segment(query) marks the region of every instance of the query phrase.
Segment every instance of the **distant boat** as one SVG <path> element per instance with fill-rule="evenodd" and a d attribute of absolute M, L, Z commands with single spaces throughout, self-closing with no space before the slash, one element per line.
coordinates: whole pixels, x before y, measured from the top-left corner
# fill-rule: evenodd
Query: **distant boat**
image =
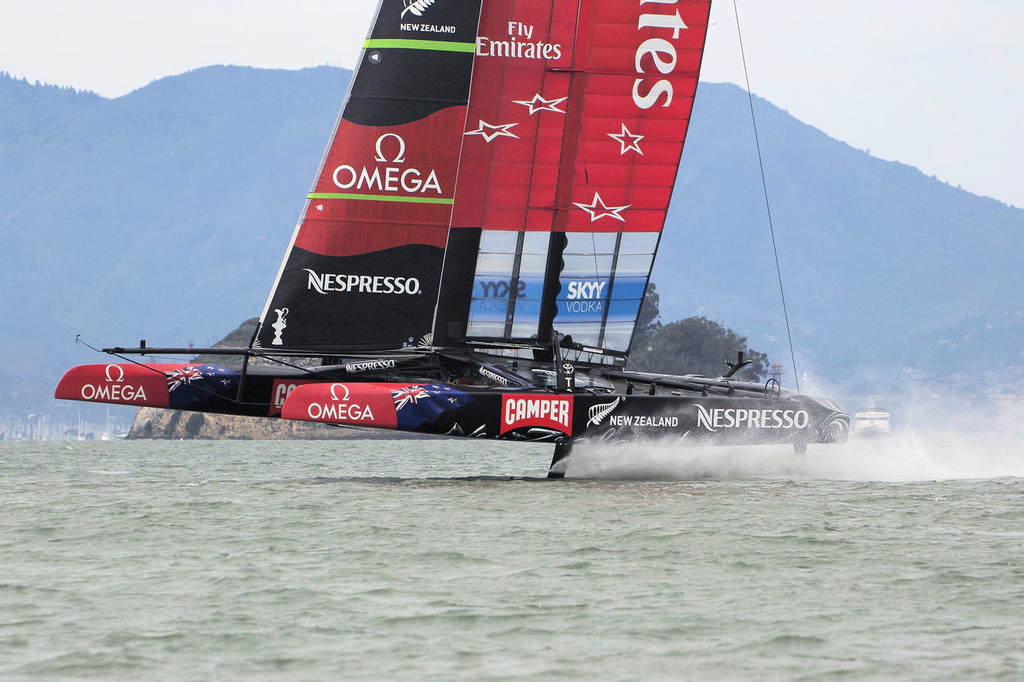
<path fill-rule="evenodd" d="M 108 348 L 112 355 L 242 355 L 240 372 L 217 364 L 136 362 L 79 366 L 68 371 L 56 389 L 57 398 L 291 419 L 461 437 L 550 442 L 556 447 L 548 476 L 562 477 L 574 444 L 586 438 L 615 443 L 654 438 L 706 445 L 831 443 L 847 440 L 850 418 L 829 401 L 783 390 L 773 378 L 764 383 L 738 381 L 742 352 L 721 377 L 630 372 L 625 367 L 672 192 L 698 80 L 711 0 L 641 2 L 498 0 L 382 0 L 326 153 L 261 317 L 247 349 Z"/>
<path fill-rule="evenodd" d="M 859 438 L 880 438 L 890 435 L 890 413 L 877 405 L 876 400 L 872 398 L 867 409 L 855 413 L 853 423 L 853 434 Z"/>

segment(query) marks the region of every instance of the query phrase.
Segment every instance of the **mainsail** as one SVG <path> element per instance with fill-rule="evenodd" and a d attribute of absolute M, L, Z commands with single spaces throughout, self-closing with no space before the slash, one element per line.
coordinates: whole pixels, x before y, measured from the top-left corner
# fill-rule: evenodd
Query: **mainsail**
<path fill-rule="evenodd" d="M 434 2 L 382 0 L 331 141 L 262 317 L 254 345 L 269 349 L 326 351 L 342 349 L 397 348 L 429 338 L 439 291 L 440 276 L 453 202 L 473 64 L 481 0 L 438 0 Z"/>
<path fill-rule="evenodd" d="M 628 351 L 668 207 L 697 84 L 711 0 L 483 0 L 382 0 L 339 122 L 263 316 L 256 341 L 262 347 L 322 351 L 400 347 L 426 341 L 442 347 L 470 343 L 550 345 L 553 330 L 573 338 L 574 343 L 618 357 Z"/>

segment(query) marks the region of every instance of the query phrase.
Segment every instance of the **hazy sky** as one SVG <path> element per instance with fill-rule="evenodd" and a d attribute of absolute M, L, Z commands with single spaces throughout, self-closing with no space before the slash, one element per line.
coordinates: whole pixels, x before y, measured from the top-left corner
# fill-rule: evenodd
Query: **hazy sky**
<path fill-rule="evenodd" d="M 1024 207 L 1024 174 L 1019 170 L 1024 147 L 1024 0 L 737 0 L 753 91 L 821 130 L 881 158 L 905 162 L 954 185 Z M 290 69 L 321 65 L 353 67 L 378 0 L 6 0 L 0 27 L 0 69 L 18 77 L 93 91 L 110 98 L 123 95 L 156 79 L 214 63 Z M 716 0 L 703 71 L 704 80 L 744 83 L 732 0 Z"/>

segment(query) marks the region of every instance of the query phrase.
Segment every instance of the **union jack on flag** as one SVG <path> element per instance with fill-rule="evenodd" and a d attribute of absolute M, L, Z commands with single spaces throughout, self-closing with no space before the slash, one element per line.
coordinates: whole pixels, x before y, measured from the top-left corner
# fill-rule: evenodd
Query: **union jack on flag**
<path fill-rule="evenodd" d="M 395 407 L 399 430 L 413 430 L 425 423 L 433 423 L 450 411 L 473 400 L 469 394 L 444 384 L 425 384 L 404 386 L 390 391 Z"/>
<path fill-rule="evenodd" d="M 183 386 L 191 384 L 194 381 L 203 378 L 203 374 L 199 368 L 192 366 L 185 367 L 176 369 L 166 374 L 166 378 L 168 385 L 168 390 L 173 391 Z"/>
<path fill-rule="evenodd" d="M 430 393 L 422 386 L 409 386 L 399 389 L 392 389 L 391 393 L 395 406 L 396 410 L 400 410 L 410 404 L 418 404 L 419 399 L 430 398 Z"/>
<path fill-rule="evenodd" d="M 164 372 L 168 387 L 169 405 L 172 409 L 188 409 L 198 402 L 205 402 L 217 397 L 233 396 L 237 388 L 240 377 L 234 370 L 218 365 L 204 364 L 200 365 L 186 365 Z"/>

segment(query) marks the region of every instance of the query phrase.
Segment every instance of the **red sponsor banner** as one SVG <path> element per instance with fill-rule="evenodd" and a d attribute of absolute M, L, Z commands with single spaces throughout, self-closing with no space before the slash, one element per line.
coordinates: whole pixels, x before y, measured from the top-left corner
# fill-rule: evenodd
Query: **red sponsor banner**
<path fill-rule="evenodd" d="M 396 407 L 391 389 L 407 386 L 404 384 L 364 383 L 329 383 L 319 382 L 296 386 L 289 391 L 281 410 L 281 417 L 289 419 L 392 429 L 397 427 Z"/>
<path fill-rule="evenodd" d="M 502 401 L 502 409 L 501 434 L 520 428 L 535 427 L 547 428 L 571 435 L 572 430 L 573 400 L 572 395 L 505 395 Z"/>
<path fill-rule="evenodd" d="M 181 365 L 154 365 L 144 366 L 131 364 L 80 365 L 67 371 L 55 390 L 55 398 L 59 399 L 142 406 L 165 407 L 169 405 L 168 383 L 164 372 L 176 369 Z"/>

